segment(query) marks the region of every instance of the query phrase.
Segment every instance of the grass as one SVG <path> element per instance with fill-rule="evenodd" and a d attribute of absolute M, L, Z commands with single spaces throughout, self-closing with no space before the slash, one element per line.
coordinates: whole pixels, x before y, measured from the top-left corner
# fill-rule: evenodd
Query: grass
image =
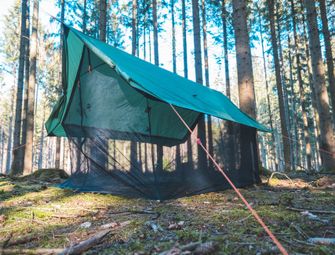
<path fill-rule="evenodd" d="M 0 248 L 7 241 L 17 243 L 9 248 L 26 248 L 32 250 L 39 248 L 63 248 L 84 240 L 99 230 L 99 226 L 112 222 L 131 221 L 129 225 L 104 238 L 103 242 L 91 249 L 87 254 L 158 254 L 175 246 L 197 241 L 213 241 L 217 246 L 216 254 L 278 254 L 275 246 L 258 223 L 254 219 L 232 190 L 189 197 L 163 202 L 124 198 L 118 196 L 87 193 L 78 193 L 53 187 L 60 180 L 53 174 L 51 182 L 45 174 L 40 173 L 30 177 L 12 179 L 0 176 Z M 289 180 L 274 179 L 267 185 L 245 189 L 242 192 L 290 253 L 315 254 L 335 254 L 335 247 L 328 245 L 315 245 L 307 242 L 308 237 L 335 237 L 335 214 L 318 214 L 320 220 L 312 220 L 298 212 L 287 209 L 289 207 L 335 211 L 335 190 L 328 186 L 313 185 L 321 176 L 314 176 L 315 180 L 293 179 L 293 185 Z M 132 213 L 145 210 L 157 212 L 160 216 L 156 219 L 156 215 Z M 185 222 L 178 228 L 169 229 L 171 225 L 181 221 Z M 90 228 L 84 228 L 80 225 L 86 222 L 91 222 Z M 152 223 L 160 227 L 157 232 L 150 227 Z"/>

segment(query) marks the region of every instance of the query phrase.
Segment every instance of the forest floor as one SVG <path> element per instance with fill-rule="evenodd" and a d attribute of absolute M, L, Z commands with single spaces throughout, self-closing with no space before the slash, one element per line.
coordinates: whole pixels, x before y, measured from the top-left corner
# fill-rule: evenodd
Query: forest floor
<path fill-rule="evenodd" d="M 55 184 L 61 181 L 58 171 L 53 171 L 51 177 L 40 172 L 30 177 L 18 178 L 0 177 L 0 254 L 36 254 L 59 253 L 67 247 L 73 247 L 83 241 L 93 237 L 97 239 L 94 246 L 89 249 L 86 254 L 218 254 L 278 254 L 279 252 L 271 240 L 232 190 L 206 194 L 162 202 L 139 199 L 131 199 L 110 195 L 79 193 L 56 188 Z M 309 238 L 335 238 L 335 175 L 317 175 L 309 176 L 303 174 L 290 175 L 291 180 L 276 175 L 269 183 L 260 186 L 241 189 L 243 194 L 286 248 L 290 254 L 335 254 L 335 244 L 320 244 Z M 321 241 L 328 241 L 334 239 L 321 239 Z M 71 253 L 68 249 L 65 253 Z"/>

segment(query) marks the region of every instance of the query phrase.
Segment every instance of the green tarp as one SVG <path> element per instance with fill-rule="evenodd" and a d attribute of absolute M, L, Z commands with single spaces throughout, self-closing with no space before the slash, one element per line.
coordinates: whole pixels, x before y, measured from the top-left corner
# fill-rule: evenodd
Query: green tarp
<path fill-rule="evenodd" d="M 55 107 L 46 124 L 48 135 L 59 136 L 76 136 L 81 137 L 86 135 L 73 127 L 84 127 L 90 129 L 94 128 L 111 131 L 111 138 L 127 139 L 124 134 L 135 134 L 145 137 L 144 141 L 158 143 L 165 145 L 178 144 L 187 138 L 188 132 L 171 108 L 169 104 L 176 106 L 178 111 L 190 126 L 194 127 L 201 114 L 206 114 L 254 128 L 263 131 L 270 131 L 265 127 L 241 111 L 222 93 L 186 79 L 138 58 L 98 40 L 92 38 L 68 26 L 64 26 L 63 77 L 64 93 Z"/>

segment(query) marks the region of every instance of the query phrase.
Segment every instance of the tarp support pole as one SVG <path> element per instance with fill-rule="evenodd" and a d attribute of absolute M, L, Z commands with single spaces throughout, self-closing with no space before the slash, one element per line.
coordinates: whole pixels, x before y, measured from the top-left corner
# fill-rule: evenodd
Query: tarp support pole
<path fill-rule="evenodd" d="M 215 166 L 218 170 L 224 177 L 243 202 L 250 211 L 251 213 L 263 228 L 276 245 L 280 251 L 283 255 L 288 255 L 288 253 L 281 243 L 279 241 L 272 232 L 267 226 L 256 211 L 254 210 L 250 204 L 230 179 L 206 148 L 198 137 L 193 133 L 191 129 L 186 122 L 178 112 L 172 104 L 169 104 L 178 117 L 188 130 L 190 132 L 191 136 L 193 135 L 196 139 L 197 143 L 204 151 L 207 155 L 209 159 L 213 162 Z"/>

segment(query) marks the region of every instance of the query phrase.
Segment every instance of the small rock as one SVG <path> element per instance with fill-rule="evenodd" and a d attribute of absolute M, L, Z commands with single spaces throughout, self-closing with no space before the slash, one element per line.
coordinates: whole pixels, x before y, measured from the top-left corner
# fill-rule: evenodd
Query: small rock
<path fill-rule="evenodd" d="M 81 224 L 80 227 L 82 228 L 86 228 L 86 229 L 91 227 L 92 223 L 90 222 L 85 222 Z"/>
<path fill-rule="evenodd" d="M 0 215 L 0 223 L 3 223 L 6 219 L 5 215 Z"/>
<path fill-rule="evenodd" d="M 307 241 L 307 242 L 315 244 L 331 245 L 334 245 L 335 243 L 335 238 L 324 238 L 321 237 L 317 238 L 309 238 Z"/>

